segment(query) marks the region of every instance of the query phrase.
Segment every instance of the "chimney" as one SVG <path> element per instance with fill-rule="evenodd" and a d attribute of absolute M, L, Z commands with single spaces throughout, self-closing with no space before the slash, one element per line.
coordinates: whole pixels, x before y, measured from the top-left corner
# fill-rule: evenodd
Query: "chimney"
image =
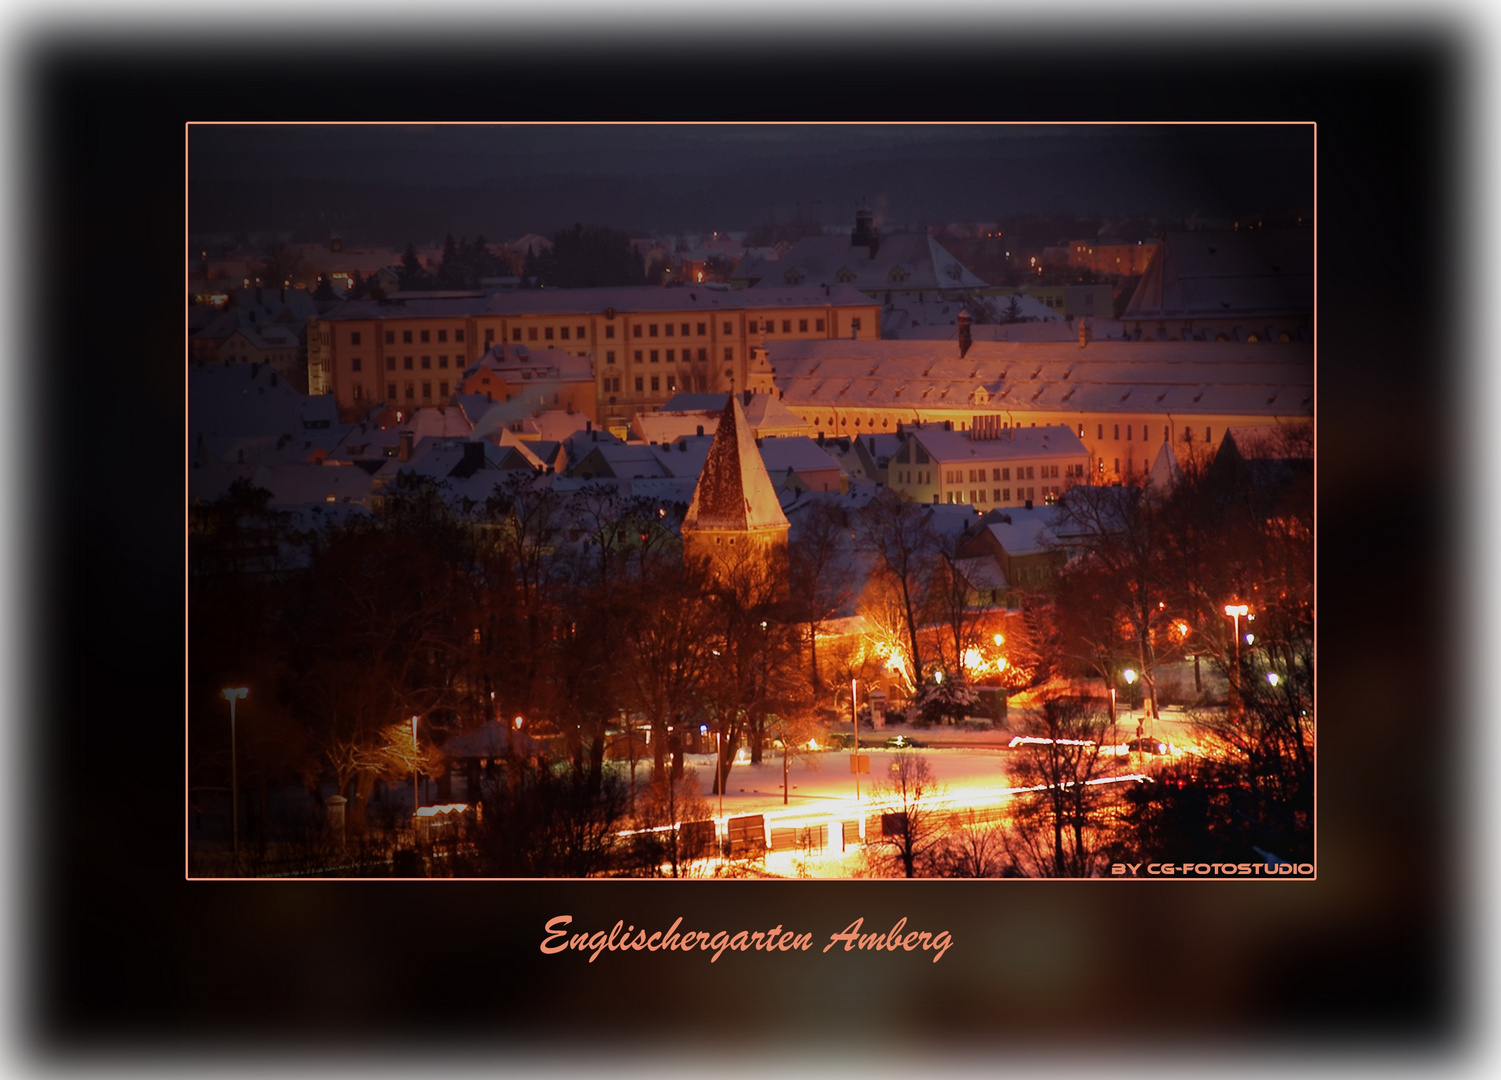
<path fill-rule="evenodd" d="M 861 207 L 856 209 L 855 220 L 855 226 L 851 236 L 851 246 L 873 248 L 874 244 L 873 216 L 871 210 L 865 207 Z"/>
<path fill-rule="evenodd" d="M 485 462 L 484 443 L 480 441 L 465 441 L 461 466 L 468 475 L 484 467 Z"/>
<path fill-rule="evenodd" d="M 586 432 L 592 432 L 592 421 L 586 419 Z"/>
<path fill-rule="evenodd" d="M 953 431 L 953 423 L 951 419 L 944 421 L 946 431 Z"/>
<path fill-rule="evenodd" d="M 960 359 L 964 358 L 972 345 L 971 326 L 971 319 L 966 309 L 961 308 L 957 318 L 959 351 Z"/>
<path fill-rule="evenodd" d="M 413 445 L 413 437 L 410 431 L 399 432 L 398 459 L 402 462 L 408 462 L 411 456 Z"/>
<path fill-rule="evenodd" d="M 753 392 L 747 389 L 742 392 L 742 405 L 747 408 L 750 405 Z"/>
<path fill-rule="evenodd" d="M 704 435 L 704 426 L 700 424 L 696 426 L 696 433 L 699 437 Z"/>
<path fill-rule="evenodd" d="M 1088 319 L 1081 319 L 1079 325 L 1079 346 L 1083 349 L 1092 339 L 1092 329 Z"/>

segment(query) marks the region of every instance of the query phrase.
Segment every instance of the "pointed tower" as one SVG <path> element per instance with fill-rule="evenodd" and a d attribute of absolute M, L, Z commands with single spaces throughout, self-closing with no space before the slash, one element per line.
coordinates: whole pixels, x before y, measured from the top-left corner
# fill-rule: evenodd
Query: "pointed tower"
<path fill-rule="evenodd" d="M 1182 472 L 1170 443 L 1164 440 L 1160 448 L 1148 475 L 1147 486 L 1156 493 L 1164 496 L 1170 493 L 1182 479 Z"/>
<path fill-rule="evenodd" d="M 708 561 L 717 577 L 747 576 L 777 583 L 779 591 L 785 590 L 789 524 L 770 480 L 737 395 L 731 394 L 722 415 L 682 527 L 684 556 Z"/>

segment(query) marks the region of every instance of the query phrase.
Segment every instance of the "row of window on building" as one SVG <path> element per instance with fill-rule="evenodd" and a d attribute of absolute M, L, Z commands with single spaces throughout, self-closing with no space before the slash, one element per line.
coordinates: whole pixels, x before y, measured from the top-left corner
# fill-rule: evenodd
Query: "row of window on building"
<path fill-rule="evenodd" d="M 433 400 L 433 382 L 421 382 L 421 400 L 428 401 Z M 406 400 L 416 400 L 418 384 L 407 382 L 404 386 L 404 396 Z M 450 383 L 443 381 L 438 383 L 438 401 L 447 400 L 450 395 Z M 352 387 L 353 399 L 357 401 L 366 401 L 363 383 L 354 383 Z M 386 387 L 386 399 L 392 401 L 398 400 L 398 384 L 387 382 Z"/>
<path fill-rule="evenodd" d="M 401 331 L 403 344 L 414 344 L 414 334 L 419 335 L 417 341 L 421 343 L 431 343 L 433 331 L 425 329 L 419 331 L 407 330 Z M 449 339 L 449 329 L 435 330 L 437 343 L 447 343 Z M 362 345 L 362 332 L 353 330 L 350 334 L 350 345 L 355 346 Z M 453 330 L 453 342 L 462 344 L 465 340 L 465 331 L 461 328 Z M 396 331 L 387 329 L 384 333 L 385 344 L 396 344 Z"/>
<path fill-rule="evenodd" d="M 1125 441 L 1133 441 L 1134 426 L 1128 423 L 1125 427 Z M 1183 431 L 1183 442 L 1192 443 L 1192 429 L 1186 425 Z M 1149 438 L 1148 425 L 1144 422 L 1140 427 L 1141 440 L 1145 441 Z M 1121 441 L 1121 425 L 1115 424 L 1113 428 L 1113 437 L 1115 441 Z M 1212 442 L 1212 426 L 1206 426 L 1204 440 L 1207 444 Z M 1104 433 L 1104 424 L 1097 424 L 1097 441 L 1101 441 L 1105 438 Z M 1163 434 L 1163 442 L 1171 440 L 1171 431 L 1169 426 L 1164 425 Z M 1082 424 L 1078 433 L 1082 439 L 1084 433 Z"/>
<path fill-rule="evenodd" d="M 1016 466 L 1016 480 L 1037 479 L 1037 470 L 1041 469 L 1041 478 L 1055 478 L 1059 476 L 1059 466 L 1055 464 L 1039 466 Z M 1010 481 L 1012 477 L 1012 467 L 998 467 L 990 469 L 992 481 Z M 944 482 L 948 484 L 966 483 L 966 470 L 946 470 Z M 985 468 L 967 470 L 967 483 L 983 482 L 987 479 Z M 1074 476 L 1076 466 L 1068 465 L 1066 475 L 1070 477 Z M 1078 475 L 1082 475 L 1082 466 L 1078 466 L 1081 471 Z"/>
<path fill-rule="evenodd" d="M 999 504 L 1014 502 L 1035 501 L 1037 489 L 1032 486 L 1015 488 L 1015 499 L 1012 498 L 1013 489 L 1008 487 L 987 489 L 971 489 L 967 492 L 969 505 L 987 505 L 992 502 Z M 1044 505 L 1054 505 L 1061 493 L 1061 487 L 1056 485 L 1043 485 L 1042 492 Z M 963 502 L 964 491 L 948 492 L 947 503 L 957 505 Z"/>
<path fill-rule="evenodd" d="M 385 368 L 388 372 L 397 370 L 397 357 L 388 355 L 385 359 Z M 403 356 L 401 360 L 401 366 L 403 370 L 414 370 L 414 356 Z M 420 368 L 424 370 L 433 369 L 433 356 L 420 356 Z M 362 370 L 362 357 L 351 357 L 351 372 L 359 374 Z M 438 355 L 437 360 L 437 368 L 447 370 L 450 366 L 448 355 Z M 459 357 L 454 358 L 455 368 L 459 365 Z"/>

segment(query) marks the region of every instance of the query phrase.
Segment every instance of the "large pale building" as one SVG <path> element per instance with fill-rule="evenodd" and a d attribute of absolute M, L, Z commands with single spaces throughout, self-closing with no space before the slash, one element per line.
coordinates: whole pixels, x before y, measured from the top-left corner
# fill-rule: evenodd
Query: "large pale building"
<path fill-rule="evenodd" d="M 1088 475 L 1093 482 L 1109 482 L 1149 470 L 1162 443 L 1171 442 L 1180 460 L 1217 446 L 1227 428 L 1309 424 L 1314 417 L 1313 346 L 1297 343 L 1090 341 L 1087 324 L 1076 342 L 975 342 L 963 350 L 956 343 L 912 341 L 788 342 L 769 345 L 768 357 L 783 406 L 809 423 L 813 436 L 844 437 L 895 433 L 900 425 L 946 421 L 962 433 L 980 421 L 1007 429 L 1064 425 L 1074 432 L 1087 452 Z"/>
<path fill-rule="evenodd" d="M 381 403 L 403 409 L 443 403 L 438 390 L 498 343 L 555 349 L 592 361 L 599 422 L 623 428 L 632 413 L 655 410 L 678 392 L 723 392 L 755 387 L 753 350 L 764 344 L 797 339 L 877 339 L 880 328 L 880 305 L 849 287 L 798 287 L 737 291 L 687 286 L 525 290 L 440 298 L 415 296 L 398 301 L 349 301 L 308 323 L 309 392 L 334 395 L 345 414 L 360 414 Z"/>
<path fill-rule="evenodd" d="M 958 432 L 948 423 L 914 429 L 889 461 L 888 486 L 919 502 L 973 505 L 983 512 L 994 506 L 1052 505 L 1066 487 L 1086 482 L 1089 452 L 1074 431 L 1063 425 L 1002 428 L 993 417 Z"/>

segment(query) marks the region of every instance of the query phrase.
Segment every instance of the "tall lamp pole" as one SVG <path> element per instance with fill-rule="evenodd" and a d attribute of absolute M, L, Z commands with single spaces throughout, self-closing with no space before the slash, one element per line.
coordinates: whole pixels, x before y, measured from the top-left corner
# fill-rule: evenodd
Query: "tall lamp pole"
<path fill-rule="evenodd" d="M 1138 674 L 1134 669 L 1126 668 L 1121 672 L 1129 687 L 1133 687 Z M 1136 725 L 1136 743 L 1139 754 L 1141 751 L 1142 725 L 1139 720 Z M 1128 691 L 1128 718 L 1134 718 L 1134 698 Z"/>
<path fill-rule="evenodd" d="M 859 837 L 863 841 L 866 835 L 865 826 L 865 816 L 859 805 L 860 798 L 859 781 L 860 760 L 859 755 L 858 731 L 857 688 L 857 678 L 851 678 L 851 703 L 853 742 L 853 753 L 852 762 L 855 779 L 855 795 L 856 799 L 857 829 Z"/>
<path fill-rule="evenodd" d="M 238 850 L 238 829 L 237 825 L 238 809 L 235 721 L 236 701 L 248 696 L 248 688 L 244 687 L 222 689 L 222 696 L 229 702 L 231 710 L 231 767 L 232 789 L 232 850 L 237 856 Z"/>
<path fill-rule="evenodd" d="M 417 812 L 420 806 L 420 801 L 418 793 L 418 782 L 416 762 L 416 758 L 418 751 L 418 714 L 411 717 L 412 723 L 413 744 L 414 756 L 412 772 L 413 780 L 414 804 L 413 822 L 415 827 Z"/>
<path fill-rule="evenodd" d="M 1225 605 L 1224 610 L 1225 614 L 1232 617 L 1234 621 L 1234 667 L 1232 673 L 1232 686 L 1235 696 L 1235 713 L 1238 720 L 1243 713 L 1243 704 L 1240 693 L 1240 674 L 1239 651 L 1240 638 L 1239 627 L 1239 618 L 1248 614 L 1248 605 L 1240 605 Z"/>

